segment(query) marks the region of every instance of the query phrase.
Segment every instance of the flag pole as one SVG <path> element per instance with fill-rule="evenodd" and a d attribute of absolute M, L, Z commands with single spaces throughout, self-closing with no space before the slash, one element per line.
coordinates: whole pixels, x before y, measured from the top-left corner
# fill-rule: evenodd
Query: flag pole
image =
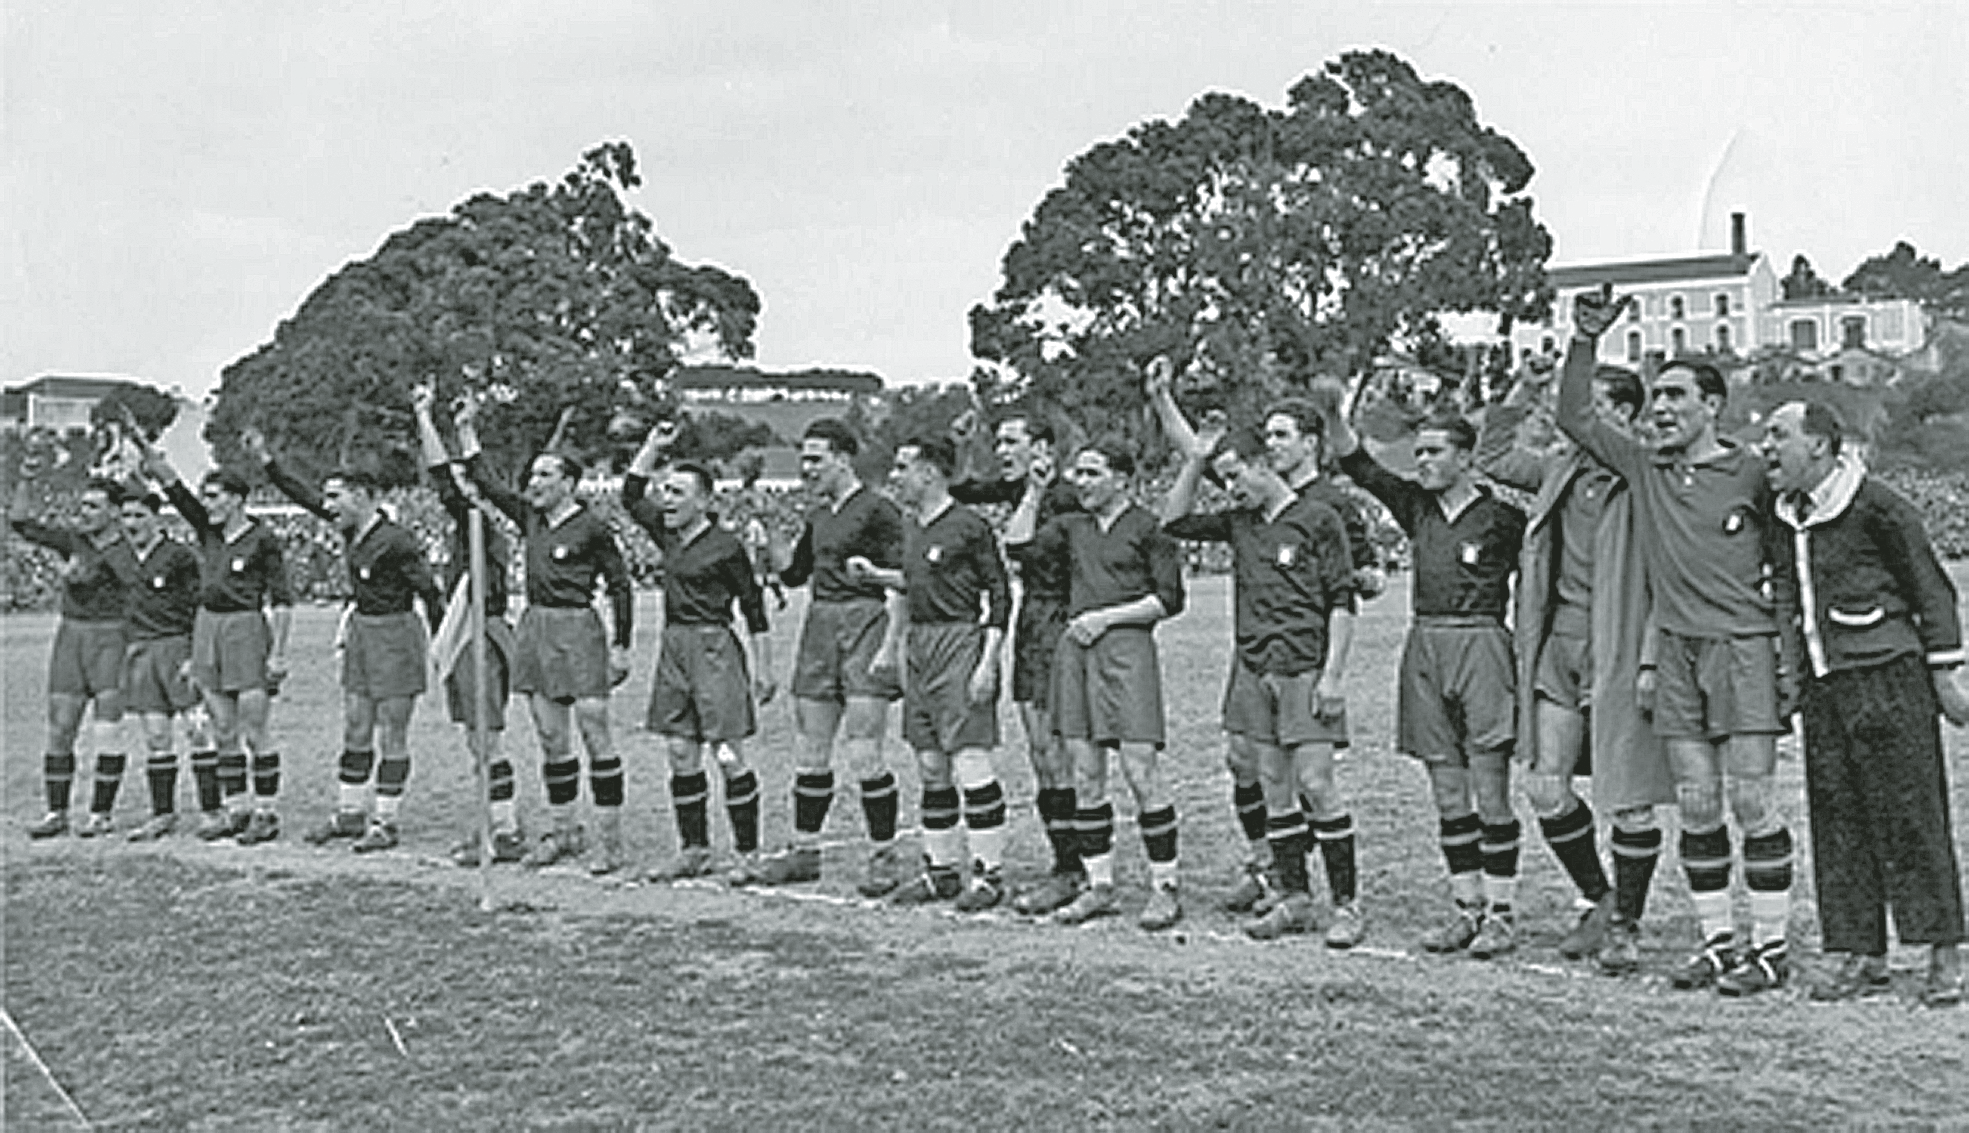
<path fill-rule="evenodd" d="M 490 912 L 494 908 L 490 887 L 490 870 L 492 851 L 489 781 L 490 701 L 485 609 L 487 596 L 484 519 L 480 510 L 475 507 L 468 510 L 468 535 L 471 608 L 467 619 L 473 677 L 473 703 L 471 707 L 471 724 L 477 788 L 477 817 L 479 904 L 481 911 Z"/>

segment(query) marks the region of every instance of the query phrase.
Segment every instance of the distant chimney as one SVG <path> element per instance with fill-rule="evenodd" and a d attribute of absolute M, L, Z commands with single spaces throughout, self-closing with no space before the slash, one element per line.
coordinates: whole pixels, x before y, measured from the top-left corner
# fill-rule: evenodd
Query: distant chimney
<path fill-rule="evenodd" d="M 1747 255 L 1746 213 L 1734 212 L 1731 216 L 1731 251 L 1734 256 L 1742 257 Z"/>

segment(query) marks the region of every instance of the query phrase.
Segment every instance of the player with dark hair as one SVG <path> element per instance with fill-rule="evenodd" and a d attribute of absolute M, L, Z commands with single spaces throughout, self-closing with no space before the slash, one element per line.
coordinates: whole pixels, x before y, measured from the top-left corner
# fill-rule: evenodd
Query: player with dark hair
<path fill-rule="evenodd" d="M 278 800 L 281 760 L 272 742 L 269 717 L 271 693 L 287 675 L 286 648 L 290 631 L 293 600 L 279 537 L 245 512 L 248 484 L 237 473 L 219 469 L 205 475 L 199 496 L 188 489 L 162 450 L 153 445 L 145 447 L 146 472 L 166 488 L 166 497 L 197 533 L 201 583 L 192 636 L 191 677 L 203 696 L 217 751 L 214 770 L 224 811 L 208 810 L 198 835 L 209 842 L 233 836 L 240 845 L 257 845 L 279 837 Z M 209 797 L 201 782 L 201 799 Z M 252 792 L 247 790 L 250 766 Z"/>
<path fill-rule="evenodd" d="M 173 719 L 181 721 L 192 755 L 191 761 L 202 810 L 217 813 L 222 806 L 207 716 L 188 675 L 192 634 L 199 602 L 200 573 L 197 553 L 165 535 L 161 521 L 162 498 L 153 493 L 125 497 L 119 510 L 123 529 L 139 568 L 138 583 L 128 592 L 128 642 L 120 678 L 126 711 L 139 717 L 148 749 L 146 771 L 153 816 L 128 836 L 132 842 L 151 841 L 171 833 L 176 827 L 176 787 L 179 768 L 173 733 Z"/>
<path fill-rule="evenodd" d="M 1484 960 L 1515 949 L 1514 905 L 1521 831 L 1509 796 L 1509 762 L 1516 736 L 1515 685 L 1511 634 L 1505 623 L 1525 522 L 1524 514 L 1477 483 L 1472 456 L 1476 432 L 1463 417 L 1425 418 L 1415 434 L 1416 480 L 1402 479 L 1378 463 L 1361 445 L 1341 410 L 1345 388 L 1332 378 L 1313 383 L 1340 468 L 1387 507 L 1411 541 L 1414 570 L 1411 623 L 1400 662 L 1397 749 L 1422 761 L 1429 776 L 1455 908 L 1453 918 L 1422 942 L 1426 951 L 1447 953 L 1465 950 Z"/>
<path fill-rule="evenodd" d="M 1662 841 L 1653 807 L 1675 802 L 1674 782 L 1662 746 L 1638 702 L 1635 675 L 1653 656 L 1646 577 L 1635 542 L 1633 499 L 1624 479 L 1568 441 L 1535 452 L 1516 443 L 1520 428 L 1537 409 L 1556 370 L 1528 366 L 1501 402 L 1488 408 L 1478 446 L 1477 466 L 1499 482 L 1534 495 L 1521 556 L 1515 627 L 1520 726 L 1516 757 L 1526 766 L 1525 790 L 1546 841 L 1588 906 L 1557 946 L 1571 960 L 1597 954 L 1602 971 L 1623 975 L 1639 967 L 1638 930 Z M 1617 366 L 1596 366 L 1593 371 L 1593 407 L 1609 425 L 1630 432 L 1645 395 L 1638 376 Z M 1612 815 L 1613 884 L 1609 884 L 1597 847 L 1595 812 L 1571 787 L 1589 752 L 1594 802 Z M 1565 365 L 1594 367 L 1592 350 L 1582 346 L 1570 353 Z"/>
<path fill-rule="evenodd" d="M 27 830 L 32 839 L 50 838 L 67 832 L 76 743 L 84 711 L 94 704 L 96 745 L 95 783 L 88 817 L 75 830 L 80 837 L 106 835 L 112 828 L 111 814 L 126 762 L 121 672 L 127 638 L 128 595 L 139 583 L 138 564 L 116 520 L 123 489 L 111 480 L 91 480 L 81 491 L 74 526 L 58 526 L 34 520 L 29 480 L 37 471 L 29 460 L 10 500 L 8 518 L 16 535 L 64 556 L 61 568 L 62 608 L 49 658 L 47 736 L 43 772 L 48 811 Z"/>
<path fill-rule="evenodd" d="M 1036 784 L 1036 807 L 1053 855 L 1052 867 L 1042 882 L 1016 895 L 1013 908 L 1028 915 L 1046 915 L 1072 901 L 1084 884 L 1085 875 L 1078 858 L 1073 769 L 1054 730 L 1051 706 L 1052 664 L 1067 623 L 1068 565 L 1061 559 L 1045 561 L 1029 557 L 1014 565 L 1020 579 L 1018 609 L 1013 628 L 1012 699 L 1019 711 Z M 1032 511 L 1025 523 L 1035 531 L 1055 517 L 1081 510 L 1072 486 L 1054 478 L 1057 450 L 1053 427 L 1035 413 L 1019 409 L 1001 416 L 994 427 L 993 450 L 1000 463 L 996 477 L 971 477 L 949 486 L 950 495 L 964 505 L 1009 504 Z"/>
<path fill-rule="evenodd" d="M 990 754 L 1000 741 L 996 711 L 1002 643 L 1010 612 L 1009 581 L 991 528 L 975 514 L 957 506 L 948 489 L 956 469 L 956 455 L 949 440 L 913 438 L 897 448 L 892 480 L 898 500 L 913 512 L 906 520 L 904 562 L 901 570 L 885 570 L 858 556 L 848 560 L 850 572 L 905 592 L 904 736 L 917 755 L 922 785 L 921 808 L 925 847 L 925 873 L 895 894 L 897 903 L 921 904 L 954 899 L 958 911 L 973 912 L 995 907 L 1005 898 L 1001 867 L 1006 839 L 1006 800 Z M 967 828 L 972 873 L 968 889 L 962 883 Z M 886 656 L 877 667 L 894 665 Z"/>
<path fill-rule="evenodd" d="M 379 509 L 380 483 L 364 469 L 343 469 L 330 474 L 319 490 L 294 475 L 273 456 L 257 429 L 242 433 L 242 445 L 278 490 L 306 511 L 334 525 L 344 539 L 344 557 L 353 595 L 345 616 L 340 643 L 344 725 L 335 812 L 304 836 L 311 845 L 324 845 L 336 839 L 352 839 L 355 853 L 370 853 L 394 848 L 399 842 L 399 814 L 411 768 L 408 735 L 416 701 L 426 688 L 428 643 L 426 624 L 434 631 L 442 621 L 444 602 L 418 539 Z M 412 606 L 421 597 L 426 619 L 420 622 Z"/>
<path fill-rule="evenodd" d="M 1052 916 L 1069 926 L 1119 912 L 1113 867 L 1114 812 L 1107 790 L 1110 762 L 1118 762 L 1137 804 L 1139 829 L 1150 864 L 1151 895 L 1137 922 L 1150 932 L 1174 926 L 1182 917 L 1178 885 L 1178 818 L 1170 788 L 1157 766 L 1165 737 L 1159 661 L 1153 634 L 1154 623 L 1181 613 L 1185 600 L 1179 548 L 1147 511 L 1132 504 L 1127 491 L 1136 466 L 1132 454 L 1116 442 L 1089 444 L 1076 455 L 1069 474 L 1084 510 L 1056 517 L 1038 532 L 1032 529 L 1033 514 L 1022 508 L 1004 535 L 1008 553 L 1025 562 L 1065 556 L 1070 568 L 1068 623 L 1056 656 L 1053 689 L 1054 724 L 1074 765 L 1078 844 L 1088 886 Z"/>
<path fill-rule="evenodd" d="M 475 508 L 482 514 L 486 579 L 483 615 L 486 671 L 486 752 L 477 751 L 479 731 L 473 726 L 480 708 L 477 677 L 466 657 L 470 643 L 462 629 L 455 630 L 456 661 L 445 681 L 450 720 L 462 728 L 471 755 L 485 760 L 492 862 L 518 862 L 526 855 L 525 837 L 517 816 L 515 770 L 503 747 L 513 659 L 517 645 L 508 619 L 510 546 L 496 512 L 470 482 L 462 460 L 452 461 L 432 414 L 436 390 L 420 385 L 410 392 L 425 466 L 442 507 L 452 521 L 444 580 L 448 596 L 446 625 L 440 628 L 439 638 L 471 609 L 469 517 Z M 468 836 L 452 848 L 452 861 L 467 868 L 479 865 L 482 850 L 477 836 Z"/>
<path fill-rule="evenodd" d="M 490 502 L 519 526 L 523 536 L 528 604 L 520 622 L 512 672 L 513 690 L 527 696 L 543 755 L 543 772 L 552 824 L 524 860 L 536 869 L 585 852 L 587 839 L 575 813 L 581 766 L 573 751 L 573 730 L 578 730 L 586 752 L 598 845 L 589 870 L 600 875 L 614 872 L 622 865 L 621 822 L 624 788 L 622 764 L 613 746 L 608 713 L 610 690 L 628 677 L 635 597 L 631 579 L 608 523 L 576 498 L 584 466 L 570 454 L 552 451 L 533 458 L 523 493 L 492 481 L 485 468 L 476 430 L 477 399 L 468 399 L 456 412 L 454 424 L 469 479 Z M 594 606 L 598 584 L 607 592 L 611 607 L 612 638 Z"/>
<path fill-rule="evenodd" d="M 1929 945 L 1930 961 L 1920 1001 L 1929 1006 L 1953 1006 L 1961 1002 L 1963 981 L 1958 948 L 1965 929 L 1959 870 L 1950 819 L 1948 776 L 1937 717 L 1969 727 L 1969 701 L 1957 677 L 1964 658 L 1956 590 L 1938 561 L 1915 508 L 1842 451 L 1843 430 L 1835 414 L 1824 405 L 1789 402 L 1770 413 L 1761 447 L 1780 525 L 1772 544 L 1779 617 L 1788 659 L 1804 677 L 1802 707 L 1817 899 L 1825 952 L 1839 961 L 1812 989 L 1812 999 L 1837 1002 L 1888 990 L 1886 918 L 1889 905 L 1902 943 Z"/>
<path fill-rule="evenodd" d="M 707 874 L 712 866 L 707 810 L 710 783 L 703 764 L 706 749 L 718 750 L 726 806 L 740 863 L 734 878 L 749 879 L 759 844 L 759 780 L 745 761 L 744 742 L 757 732 L 755 704 L 769 702 L 775 692 L 771 643 L 762 594 L 747 551 L 734 535 L 722 528 L 712 510 L 714 482 L 702 465 L 680 461 L 658 472 L 658 461 L 677 435 L 674 423 L 660 422 L 652 428 L 623 479 L 624 509 L 651 535 L 663 557 L 664 624 L 646 726 L 664 737 L 670 764 L 670 789 L 681 845 L 679 856 L 649 874 L 651 881 L 672 881 Z M 750 660 L 731 626 L 734 604 L 746 623 L 753 649 Z M 659 485 L 657 500 L 646 495 L 653 478 Z"/>
<path fill-rule="evenodd" d="M 1606 422 L 1594 408 L 1592 366 L 1568 365 L 1560 383 L 1557 422 L 1576 443 L 1626 481 L 1636 504 L 1636 530 L 1648 576 L 1657 639 L 1654 670 L 1641 670 L 1653 702 L 1653 728 L 1664 742 L 1674 776 L 1681 817 L 1680 854 L 1703 934 L 1703 946 L 1672 978 L 1679 989 L 1714 986 L 1726 996 L 1750 995 L 1785 983 L 1790 972 L 1786 945 L 1794 846 L 1773 784 L 1777 742 L 1790 708 L 1779 688 L 1776 613 L 1764 586 L 1768 556 L 1765 533 L 1772 520 L 1763 459 L 1717 431 L 1727 392 L 1720 372 L 1703 360 L 1675 359 L 1656 376 L 1647 408 L 1653 439 L 1648 444 Z M 1588 355 L 1631 298 L 1614 299 L 1610 286 L 1575 300 L 1573 355 Z M 1749 948 L 1738 948 L 1730 890 L 1733 855 L 1725 805 L 1739 826 L 1753 925 Z"/>
<path fill-rule="evenodd" d="M 789 851 L 764 861 L 757 880 L 772 886 L 819 880 L 821 869 L 820 835 L 835 792 L 833 753 L 838 732 L 846 763 L 859 782 L 862 806 L 872 846 L 859 888 L 865 897 L 884 896 L 901 884 L 905 872 L 895 847 L 899 796 L 897 781 L 881 753 L 889 704 L 902 696 L 896 671 L 873 666 L 886 644 L 889 657 L 900 658 L 901 599 L 868 576 L 849 573 L 846 562 L 856 556 L 885 571 L 902 566 L 902 517 L 895 504 L 865 488 L 853 466 L 861 447 L 853 431 L 839 418 L 822 418 L 809 423 L 801 440 L 801 474 L 815 499 L 789 561 L 780 567 L 782 582 L 793 587 L 811 583 L 810 603 L 797 650 L 791 683 L 799 741 L 795 759 L 793 843 Z"/>
<path fill-rule="evenodd" d="M 1340 517 L 1328 505 L 1298 497 L 1275 468 L 1263 438 L 1244 430 L 1227 436 L 1211 426 L 1188 437 L 1184 463 L 1163 507 L 1163 532 L 1177 539 L 1229 543 L 1235 589 L 1234 648 L 1223 704 L 1224 728 L 1244 754 L 1258 765 L 1267 835 L 1281 896 L 1245 929 L 1253 938 L 1270 940 L 1316 927 L 1306 862 L 1315 835 L 1299 799 L 1302 762 L 1324 760 L 1330 764 L 1314 777 L 1331 784 L 1333 704 L 1320 696 L 1331 612 L 1354 595 L 1354 561 Z M 1328 879 L 1335 908 L 1352 910 L 1328 944 L 1339 949 L 1358 944 L 1361 929 L 1354 858 L 1327 854 Z M 1234 507 L 1212 515 L 1192 514 L 1198 480 L 1207 474 L 1231 492 Z M 1347 812 L 1337 790 L 1327 790 L 1318 800 L 1325 814 Z"/>
<path fill-rule="evenodd" d="M 1336 788 L 1334 761 L 1350 742 L 1346 715 L 1345 680 L 1359 600 L 1381 593 L 1386 584 L 1359 505 L 1324 472 L 1325 423 L 1316 405 L 1304 398 L 1287 398 L 1264 409 L 1262 438 L 1268 463 L 1297 498 L 1326 505 L 1342 520 L 1351 559 L 1348 594 L 1327 611 L 1325 658 L 1316 675 L 1319 735 L 1303 734 L 1291 767 L 1298 777 L 1298 810 L 1309 819 L 1313 837 L 1295 844 L 1320 851 L 1330 882 L 1339 879 L 1327 941 L 1336 948 L 1351 947 L 1365 931 L 1362 911 L 1354 901 L 1356 841 L 1353 820 Z M 1236 885 L 1224 903 L 1227 911 L 1268 913 L 1280 896 L 1279 880 L 1287 865 L 1276 861 L 1269 832 L 1270 802 L 1262 782 L 1260 748 L 1235 731 L 1229 737 L 1226 762 L 1232 776 L 1233 807 L 1244 835 L 1245 857 Z M 1195 433 L 1173 398 L 1174 368 L 1165 357 L 1150 362 L 1146 387 L 1164 429 L 1181 452 L 1195 447 Z"/>

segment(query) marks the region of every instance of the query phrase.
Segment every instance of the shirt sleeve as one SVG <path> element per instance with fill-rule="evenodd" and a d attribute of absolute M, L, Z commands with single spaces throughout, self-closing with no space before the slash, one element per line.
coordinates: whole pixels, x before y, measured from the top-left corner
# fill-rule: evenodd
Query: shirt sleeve
<path fill-rule="evenodd" d="M 1557 406 L 1557 420 L 1560 428 L 1587 452 L 1635 485 L 1650 459 L 1648 451 L 1640 442 L 1603 421 L 1594 408 L 1592 394 L 1593 372 L 1596 364 L 1594 343 L 1575 339 L 1569 347 L 1560 382 Z"/>
<path fill-rule="evenodd" d="M 1544 458 L 1520 447 L 1517 442 L 1518 428 L 1529 415 L 1528 407 L 1496 404 L 1486 409 L 1484 423 L 1477 442 L 1476 462 L 1479 469 L 1498 482 L 1526 492 L 1536 492 L 1542 487 L 1546 466 Z"/>
<path fill-rule="evenodd" d="M 613 628 L 613 642 L 617 647 L 628 648 L 633 644 L 634 596 L 633 583 L 620 549 L 606 522 L 596 517 L 593 536 L 595 560 L 611 600 Z"/>
<path fill-rule="evenodd" d="M 815 563 L 812 521 L 806 521 L 803 526 L 786 569 L 780 572 L 781 581 L 785 586 L 798 587 L 805 584 L 811 577 Z"/>
<path fill-rule="evenodd" d="M 653 536 L 657 536 L 663 527 L 661 508 L 647 494 L 649 478 L 630 472 L 623 480 L 621 498 L 625 510 L 637 524 Z"/>
<path fill-rule="evenodd" d="M 1151 527 L 1146 535 L 1144 548 L 1155 594 L 1163 605 L 1165 617 L 1176 617 L 1186 606 L 1186 593 L 1182 572 L 1182 552 L 1178 542 L 1157 527 Z"/>
<path fill-rule="evenodd" d="M 1190 514 L 1162 523 L 1161 530 L 1173 539 L 1198 542 L 1228 542 L 1232 539 L 1231 525 L 1228 513 L 1221 512 L 1206 514 Z"/>
<path fill-rule="evenodd" d="M 1315 508 L 1308 526 L 1308 536 L 1318 558 L 1319 576 L 1329 609 L 1346 608 L 1354 596 L 1353 571 L 1353 556 L 1343 521 L 1331 507 Z"/>
<path fill-rule="evenodd" d="M 468 475 L 486 499 L 516 523 L 524 533 L 527 528 L 529 506 L 520 494 L 507 487 L 492 480 L 484 465 L 483 453 L 470 456 L 464 463 Z"/>
<path fill-rule="evenodd" d="M 13 530 L 23 539 L 66 556 L 75 554 L 75 534 L 66 529 L 53 526 L 31 519 L 17 519 L 10 522 Z"/>
<path fill-rule="evenodd" d="M 1403 530 L 1412 537 L 1419 507 L 1433 505 L 1426 492 L 1414 483 L 1396 475 L 1384 467 L 1362 448 L 1356 449 L 1339 460 L 1340 467 L 1357 485 L 1381 501 L 1389 510 Z"/>
<path fill-rule="evenodd" d="M 173 506 L 194 530 L 201 536 L 211 534 L 214 530 L 209 514 L 199 499 L 180 479 L 166 487 L 166 495 Z"/>
<path fill-rule="evenodd" d="M 739 547 L 722 561 L 727 583 L 736 596 L 739 611 L 750 633 L 755 636 L 769 632 L 769 624 L 764 606 L 762 593 L 748 555 L 743 547 Z"/>
<path fill-rule="evenodd" d="M 1919 515 L 1907 501 L 1883 493 L 1883 506 L 1868 513 L 1875 530 L 1874 537 L 1882 548 L 1882 556 L 1900 584 L 1916 617 L 1916 627 L 1929 668 L 1951 668 L 1965 663 L 1958 611 L 1958 596 L 1950 579 L 1942 567 L 1925 532 Z"/>
<path fill-rule="evenodd" d="M 263 466 L 270 482 L 284 495 L 297 505 L 319 518 L 333 522 L 340 518 L 326 506 L 321 492 L 314 486 L 299 479 L 276 459 L 271 459 Z"/>
<path fill-rule="evenodd" d="M 406 529 L 401 529 L 401 536 L 392 552 L 402 560 L 402 571 L 412 592 L 424 600 L 428 624 L 434 631 L 442 622 L 445 603 L 445 597 L 430 568 L 429 562 L 416 535 Z"/>
<path fill-rule="evenodd" d="M 1009 578 L 1005 564 L 999 553 L 996 537 L 988 525 L 980 521 L 975 526 L 972 538 L 975 554 L 984 577 L 987 606 L 985 626 L 1005 630 L 1010 623 L 1011 601 Z"/>
<path fill-rule="evenodd" d="M 904 561 L 904 529 L 901 512 L 896 506 L 884 499 L 872 511 L 868 526 L 868 532 L 877 552 L 872 558 L 877 566 L 893 569 L 901 569 Z"/>
<path fill-rule="evenodd" d="M 267 603 L 276 608 L 290 607 L 294 604 L 293 591 L 278 538 L 270 530 L 261 527 L 258 553 L 267 581 Z"/>

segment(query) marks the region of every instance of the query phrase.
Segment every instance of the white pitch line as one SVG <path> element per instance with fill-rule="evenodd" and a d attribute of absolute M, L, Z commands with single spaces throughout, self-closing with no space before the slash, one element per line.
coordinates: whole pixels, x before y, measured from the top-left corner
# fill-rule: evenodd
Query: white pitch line
<path fill-rule="evenodd" d="M 8 1011 L 0 1006 L 0 1020 L 18 1041 L 42 1076 L 53 1089 L 76 1119 L 86 1129 L 94 1129 L 93 1124 L 58 1080 Z"/>

